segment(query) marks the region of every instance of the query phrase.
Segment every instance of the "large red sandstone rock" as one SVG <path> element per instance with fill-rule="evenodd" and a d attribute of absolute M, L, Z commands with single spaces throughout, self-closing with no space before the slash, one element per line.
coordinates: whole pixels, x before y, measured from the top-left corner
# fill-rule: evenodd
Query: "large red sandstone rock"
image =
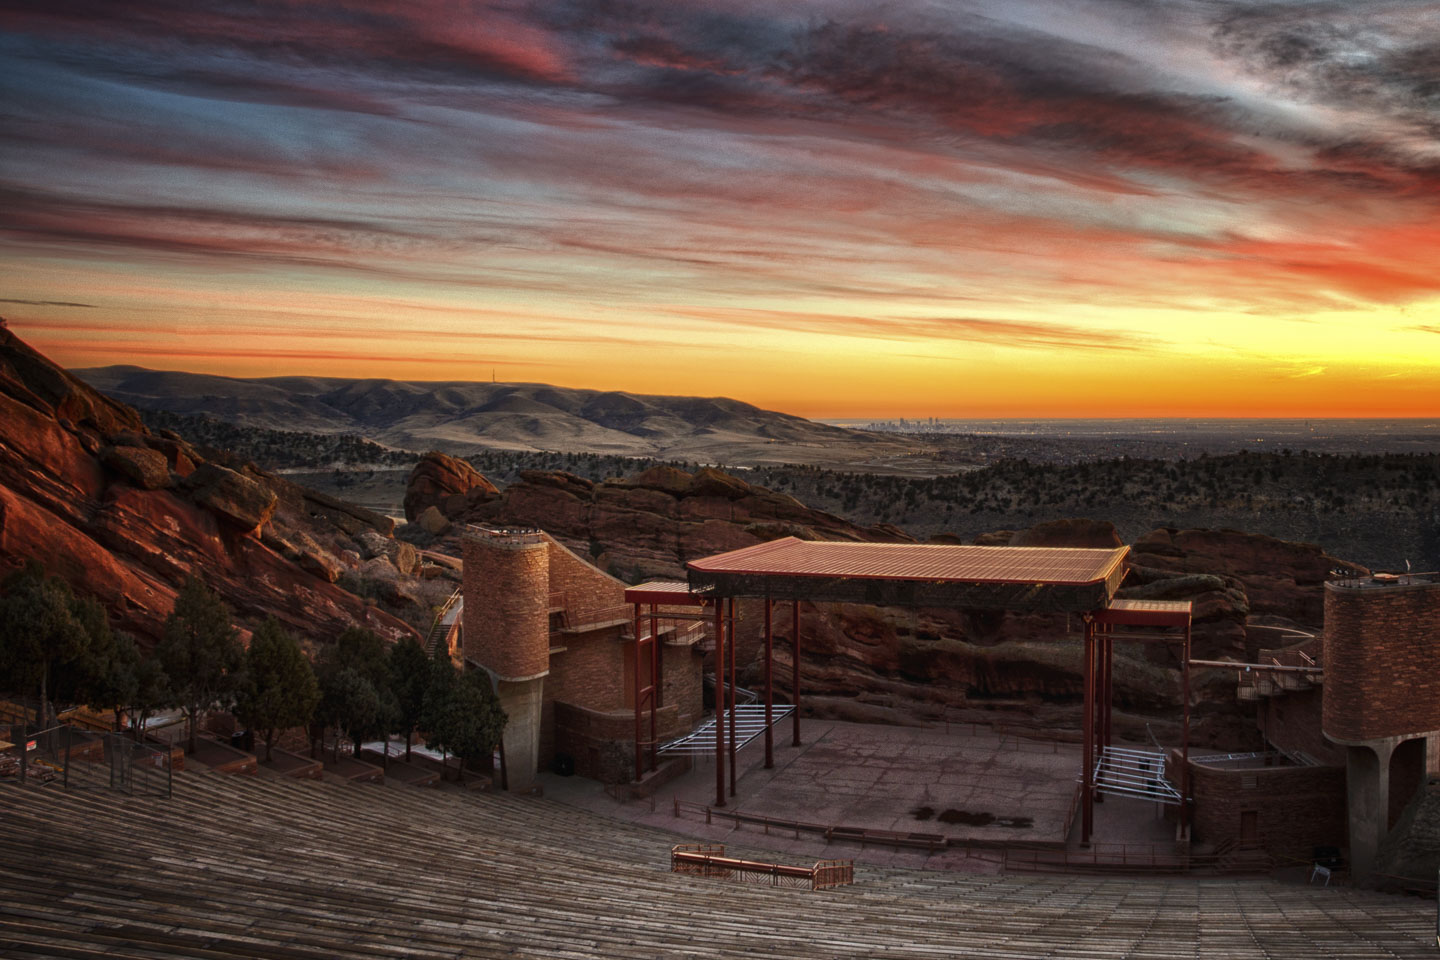
<path fill-rule="evenodd" d="M 278 497 L 267 487 L 240 473 L 214 463 L 205 463 L 197 468 L 184 482 L 193 500 L 243 531 L 254 532 L 272 517 L 278 503 Z"/>
<path fill-rule="evenodd" d="M 1242 586 L 1248 601 L 1248 612 L 1283 617 L 1308 626 L 1322 626 L 1324 601 L 1323 585 L 1336 569 L 1348 575 L 1366 575 L 1368 570 L 1325 553 L 1318 545 L 1285 541 L 1262 535 L 1229 530 L 1194 529 L 1190 530 L 1158 529 L 1134 542 L 1129 560 L 1135 566 L 1172 574 L 1211 574 L 1231 578 Z"/>
<path fill-rule="evenodd" d="M 101 459 L 105 465 L 138 486 L 152 490 L 168 487 L 171 483 L 169 465 L 163 453 L 144 447 L 129 445 L 122 445 L 106 448 Z"/>
<path fill-rule="evenodd" d="M 1113 522 L 1066 518 L 1042 523 L 1014 534 L 1005 542 L 1012 546 L 1053 547 L 1112 549 L 1124 546 Z"/>
<path fill-rule="evenodd" d="M 118 626 L 146 640 L 155 640 L 186 575 L 197 575 L 220 593 L 241 618 L 257 620 L 273 615 L 306 639 L 324 639 L 361 624 L 390 639 L 416 635 L 415 630 L 304 568 L 303 557 L 287 557 L 243 532 L 270 522 L 280 497 L 273 487 L 300 489 L 254 471 L 243 473 L 208 463 L 178 437 L 152 437 L 131 409 L 110 401 L 62 371 L 0 326 L 0 572 L 35 559 L 71 584 L 79 594 L 98 598 Z M 330 526 L 324 503 L 296 495 L 297 505 L 281 535 L 295 538 L 304 523 L 342 537 L 341 523 Z M 163 469 L 183 475 L 194 471 L 195 500 L 169 489 L 146 489 L 145 475 Z M 126 479 L 107 474 L 99 458 L 106 448 L 123 449 L 125 459 L 137 461 L 138 478 L 111 458 Z M 364 526 L 353 509 L 331 511 Z"/>
<path fill-rule="evenodd" d="M 437 451 L 430 451 L 414 467 L 409 478 L 403 504 L 407 521 L 414 521 L 433 505 L 445 516 L 452 519 L 460 516 L 471 506 L 491 500 L 499 495 L 497 488 L 468 462 Z"/>
<path fill-rule="evenodd" d="M 911 539 L 902 531 L 888 526 L 862 527 L 831 514 L 809 508 L 792 497 L 757 486 L 708 467 L 692 475 L 671 467 L 658 467 L 632 478 L 595 483 L 565 472 L 526 471 L 497 499 L 471 507 L 460 520 L 543 528 L 582 555 L 594 557 L 598 565 L 630 576 L 684 578 L 684 565 L 689 560 L 790 535 L 819 540 L 902 542 Z"/>

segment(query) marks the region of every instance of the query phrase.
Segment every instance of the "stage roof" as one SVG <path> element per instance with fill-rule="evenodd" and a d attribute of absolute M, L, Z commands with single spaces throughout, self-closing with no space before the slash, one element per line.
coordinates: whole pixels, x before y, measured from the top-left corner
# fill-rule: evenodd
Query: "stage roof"
<path fill-rule="evenodd" d="M 684 581 L 651 581 L 626 588 L 624 596 L 627 603 L 666 605 L 701 606 L 707 598 L 691 592 L 690 585 Z"/>
<path fill-rule="evenodd" d="M 1189 601 L 1175 601 L 1116 599 L 1111 601 L 1109 607 L 1096 613 L 1096 623 L 1113 625 L 1176 627 L 1185 627 L 1190 624 L 1193 604 Z"/>
<path fill-rule="evenodd" d="M 1128 547 L 1108 549 L 864 543 L 802 540 L 789 537 L 689 562 L 689 586 L 699 593 L 726 596 L 770 596 L 777 599 L 999 609 L 1082 612 L 1106 607 L 1122 579 Z"/>

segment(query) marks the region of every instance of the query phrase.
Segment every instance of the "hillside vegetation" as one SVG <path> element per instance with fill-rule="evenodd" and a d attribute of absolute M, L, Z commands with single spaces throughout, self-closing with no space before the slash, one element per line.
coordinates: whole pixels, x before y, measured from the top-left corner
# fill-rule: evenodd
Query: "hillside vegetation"
<path fill-rule="evenodd" d="M 967 539 L 996 529 L 1023 529 L 1049 518 L 1083 516 L 1113 521 L 1127 540 L 1157 527 L 1229 527 L 1286 539 L 1322 543 L 1330 552 L 1369 566 L 1400 568 L 1408 558 L 1417 568 L 1440 569 L 1440 454 L 1324 454 L 1284 451 L 1276 454 L 1240 453 L 1173 461 L 1124 458 L 1072 464 L 1043 464 L 1011 459 L 977 470 L 934 478 L 849 474 L 803 467 L 757 470 L 750 479 L 861 523 L 891 522 L 922 538 L 944 532 Z"/>
<path fill-rule="evenodd" d="M 1175 460 L 1128 458 L 1062 463 L 1007 458 L 985 467 L 933 477 L 846 471 L 801 465 L 724 470 L 860 524 L 893 523 L 922 539 L 944 533 L 966 540 L 1000 529 L 1023 529 L 1052 518 L 1082 516 L 1113 521 L 1128 540 L 1157 527 L 1229 527 L 1286 539 L 1320 543 L 1334 554 L 1372 567 L 1440 569 L 1440 454 L 1321 454 L 1289 450 L 1276 453 L 1240 453 Z M 354 435 L 320 434 L 239 426 L 200 416 L 145 412 L 148 424 L 174 430 L 196 443 L 226 450 L 268 469 L 335 471 L 341 487 L 358 471 L 392 470 L 396 510 L 403 493 L 405 474 L 420 454 L 387 448 Z M 488 450 L 465 458 L 499 487 L 507 486 L 524 470 L 565 471 L 590 480 L 632 476 L 662 463 L 693 471 L 694 462 L 605 454 Z"/>

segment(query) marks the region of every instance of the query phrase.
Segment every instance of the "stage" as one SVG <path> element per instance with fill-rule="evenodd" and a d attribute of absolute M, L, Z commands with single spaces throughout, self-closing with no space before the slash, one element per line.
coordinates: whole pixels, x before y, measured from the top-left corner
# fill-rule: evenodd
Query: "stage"
<path fill-rule="evenodd" d="M 791 747 L 789 723 L 775 727 L 775 769 L 763 769 L 764 747 L 759 738 L 739 752 L 738 796 L 721 809 L 782 820 L 907 833 L 941 834 L 949 838 L 1065 844 L 1081 763 L 1082 745 L 998 735 L 986 727 L 967 724 L 919 728 L 805 719 L 802 747 Z M 691 772 L 659 788 L 653 800 L 618 801 L 595 782 L 544 774 L 546 796 L 592 810 L 672 830 L 692 837 L 807 855 L 858 856 L 858 844 L 837 842 L 828 846 L 813 834 L 794 835 L 750 823 L 739 825 L 715 817 L 709 826 L 693 807 L 676 819 L 672 798 L 704 806 L 714 802 L 714 769 L 710 760 L 699 756 Z M 956 847 L 940 853 L 869 846 L 864 860 L 905 864 L 965 857 Z"/>

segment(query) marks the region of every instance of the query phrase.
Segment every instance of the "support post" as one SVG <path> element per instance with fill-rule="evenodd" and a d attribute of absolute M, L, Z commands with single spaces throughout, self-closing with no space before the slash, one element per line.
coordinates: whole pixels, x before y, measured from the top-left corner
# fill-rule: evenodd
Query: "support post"
<path fill-rule="evenodd" d="M 727 642 L 729 682 L 728 688 L 729 692 L 729 780 L 730 796 L 736 796 L 736 757 L 737 753 L 736 734 L 736 672 L 735 651 L 736 645 L 735 632 L 735 600 L 732 596 L 728 602 L 728 633 Z"/>
<path fill-rule="evenodd" d="M 649 704 L 650 734 L 649 767 L 652 772 L 657 769 L 658 762 L 657 743 L 658 735 L 657 712 L 661 679 L 659 669 L 659 644 L 657 607 L 653 602 L 650 606 L 650 681 Z"/>
<path fill-rule="evenodd" d="M 715 690 L 716 736 L 715 740 L 716 794 L 715 807 L 722 807 L 726 806 L 725 785 L 725 738 L 724 731 L 725 709 L 724 677 L 725 667 L 724 599 L 716 596 L 715 623 Z"/>
<path fill-rule="evenodd" d="M 1113 627 L 1107 626 L 1104 639 L 1104 685 L 1105 693 L 1104 716 L 1102 732 L 1102 740 L 1103 746 L 1108 747 L 1112 744 L 1112 724 L 1114 695 L 1113 672 L 1113 648 L 1114 640 Z"/>
<path fill-rule="evenodd" d="M 800 662 L 802 651 L 799 603 L 797 598 L 792 603 L 792 628 L 793 632 L 792 659 L 792 698 L 793 746 L 801 746 L 800 703 Z"/>
<path fill-rule="evenodd" d="M 773 663 L 773 604 L 768 592 L 765 598 L 764 627 L 765 664 L 764 671 L 765 722 L 764 738 L 765 742 L 765 769 L 772 769 L 774 765 L 773 758 L 773 690 L 772 685 Z"/>
<path fill-rule="evenodd" d="M 1088 847 L 1093 829 L 1093 787 L 1095 696 L 1094 682 L 1095 678 L 1095 629 L 1093 619 L 1087 613 L 1084 628 L 1084 693 L 1083 736 L 1084 740 L 1082 786 L 1082 845 Z"/>
<path fill-rule="evenodd" d="M 1190 678 L 1191 638 L 1191 626 L 1187 621 L 1183 646 L 1182 675 L 1183 716 L 1182 723 L 1182 758 L 1181 791 L 1182 800 L 1179 820 L 1182 834 L 1188 837 L 1189 829 L 1190 806 L 1192 802 L 1188 753 L 1190 730 L 1191 689 Z"/>
<path fill-rule="evenodd" d="M 634 740 L 635 762 L 635 781 L 640 781 L 643 777 L 642 716 L 643 695 L 644 686 L 641 673 L 642 652 L 643 648 L 642 635 L 641 605 L 637 602 L 634 606 L 634 697 Z"/>

